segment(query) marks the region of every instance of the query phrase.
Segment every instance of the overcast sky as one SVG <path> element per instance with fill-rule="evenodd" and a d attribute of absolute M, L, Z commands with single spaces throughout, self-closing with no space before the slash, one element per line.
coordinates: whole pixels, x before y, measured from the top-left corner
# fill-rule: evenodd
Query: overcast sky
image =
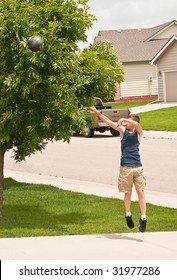
<path fill-rule="evenodd" d="M 90 8 L 90 12 L 96 16 L 97 20 L 94 24 L 92 28 L 87 32 L 88 40 L 88 44 L 81 44 L 79 48 L 86 47 L 91 43 L 93 43 L 94 37 L 97 36 L 99 30 L 121 29 L 138 28 L 144 28 L 151 27 L 165 23 L 173 20 L 177 20 L 177 0 L 166 0 L 168 1 L 160 0 L 89 0 L 88 5 Z"/>

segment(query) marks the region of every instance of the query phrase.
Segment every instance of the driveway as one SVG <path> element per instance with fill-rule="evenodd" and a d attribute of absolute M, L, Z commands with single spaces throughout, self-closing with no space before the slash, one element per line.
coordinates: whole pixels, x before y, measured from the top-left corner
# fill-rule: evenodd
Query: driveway
<path fill-rule="evenodd" d="M 140 113 L 147 112 L 160 109 L 166 108 L 173 107 L 177 106 L 177 102 L 161 102 L 157 103 L 154 103 L 156 104 L 150 103 L 149 104 L 142 106 L 130 108 L 131 113 L 136 114 Z"/>

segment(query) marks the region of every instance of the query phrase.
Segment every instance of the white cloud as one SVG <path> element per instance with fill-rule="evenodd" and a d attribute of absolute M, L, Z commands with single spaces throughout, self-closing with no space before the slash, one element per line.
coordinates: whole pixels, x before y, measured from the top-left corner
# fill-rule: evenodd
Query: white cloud
<path fill-rule="evenodd" d="M 88 43 L 84 44 L 81 44 L 81 48 L 88 45 L 93 42 L 95 36 L 97 36 L 99 30 L 119 29 L 138 28 L 142 28 L 151 27 L 162 24 L 166 22 L 171 21 L 177 19 L 177 1 L 175 0 L 161 1 L 163 0 L 100 0 L 89 0 L 88 5 L 90 8 L 90 12 L 96 16 L 97 20 L 93 25 L 93 27 L 87 32 L 88 38 Z"/>

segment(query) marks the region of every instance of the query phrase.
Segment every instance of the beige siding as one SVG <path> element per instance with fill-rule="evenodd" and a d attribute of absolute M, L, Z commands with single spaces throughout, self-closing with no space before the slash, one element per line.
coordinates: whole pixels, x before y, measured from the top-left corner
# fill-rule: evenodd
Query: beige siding
<path fill-rule="evenodd" d="M 135 97 L 148 96 L 157 95 L 158 94 L 157 87 L 157 80 L 155 80 L 151 83 L 150 83 L 146 80 L 142 80 L 144 81 L 139 81 L 127 82 L 123 84 L 122 83 L 121 92 L 121 96 L 122 98 L 129 97 Z"/>
<path fill-rule="evenodd" d="M 175 24 L 165 30 L 159 34 L 160 35 L 155 36 L 155 39 L 163 39 L 170 38 L 174 35 L 177 35 L 177 25 Z"/>
<path fill-rule="evenodd" d="M 117 84 L 117 89 L 115 93 L 114 100 L 118 100 L 121 99 L 121 85 L 119 84 Z"/>
<path fill-rule="evenodd" d="M 177 43 L 175 40 L 174 42 L 166 52 L 159 58 L 157 62 L 158 68 L 158 73 L 159 77 L 158 78 L 159 96 L 159 100 L 161 101 L 165 101 L 165 72 L 176 71 L 177 71 Z"/>
<path fill-rule="evenodd" d="M 140 64 L 124 64 L 123 66 L 125 73 L 125 80 L 122 84 L 121 82 L 121 87 L 119 95 L 121 94 L 121 98 L 130 97 L 146 96 L 157 95 L 158 93 L 157 84 L 156 71 L 156 67 L 153 65 L 148 64 L 150 63 L 142 63 Z"/>

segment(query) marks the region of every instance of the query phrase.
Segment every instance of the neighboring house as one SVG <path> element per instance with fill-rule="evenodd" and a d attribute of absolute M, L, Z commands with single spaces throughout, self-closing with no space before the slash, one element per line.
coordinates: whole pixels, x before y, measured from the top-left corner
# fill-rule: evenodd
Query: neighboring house
<path fill-rule="evenodd" d="M 150 63 L 156 65 L 157 69 L 158 81 L 158 89 L 159 99 L 160 101 L 171 102 L 177 102 L 177 37 L 173 36 L 156 55 Z"/>
<path fill-rule="evenodd" d="M 152 28 L 132 29 L 123 29 L 117 30 L 99 31 L 98 36 L 95 37 L 94 43 L 101 41 L 111 41 L 116 52 L 117 52 L 119 59 L 123 66 L 125 73 L 125 80 L 121 84 L 117 86 L 117 92 L 115 96 L 115 100 L 118 99 L 134 97 L 145 97 L 158 95 L 160 101 L 177 101 L 177 21 L 175 20 Z"/>

